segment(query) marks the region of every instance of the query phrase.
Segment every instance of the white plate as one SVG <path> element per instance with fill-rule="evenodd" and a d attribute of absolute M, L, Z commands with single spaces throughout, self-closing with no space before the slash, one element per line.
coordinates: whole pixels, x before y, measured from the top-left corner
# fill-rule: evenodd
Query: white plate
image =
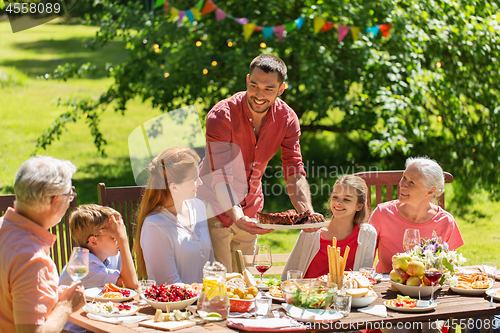
<path fill-rule="evenodd" d="M 335 322 L 343 317 L 341 314 L 331 310 L 311 309 L 302 309 L 283 302 L 282 306 L 287 312 L 289 316 L 299 321 L 306 322 L 319 322 L 324 323 Z"/>
<path fill-rule="evenodd" d="M 379 296 L 363 296 L 365 297 L 360 297 L 352 298 L 351 305 L 351 307 L 359 308 L 361 307 L 365 307 L 374 302 L 378 297 Z"/>
<path fill-rule="evenodd" d="M 500 288 L 495 288 L 493 289 L 488 289 L 486 292 L 487 295 L 491 297 L 492 295 L 493 297 L 493 299 L 500 301 L 500 295 L 498 296 L 494 294 L 498 291 L 500 291 Z"/>
<path fill-rule="evenodd" d="M 417 298 L 419 297 L 419 291 L 421 297 L 431 296 L 432 288 L 431 286 L 409 286 L 394 282 L 395 281 L 390 281 L 393 286 L 399 290 L 399 292 L 406 296 Z M 434 292 L 435 292 L 442 287 L 439 284 L 433 287 Z"/>
<path fill-rule="evenodd" d="M 141 295 L 153 308 L 158 309 L 160 309 L 164 311 L 167 311 L 167 304 L 168 306 L 168 311 L 178 310 L 182 310 L 186 309 L 189 305 L 193 304 L 197 299 L 198 301 L 199 296 L 194 297 L 189 299 L 175 302 L 160 302 L 149 299 L 142 294 Z"/>
<path fill-rule="evenodd" d="M 132 304 L 130 310 L 123 310 L 119 312 L 121 313 L 105 313 L 99 312 L 93 309 L 92 305 L 87 303 L 82 309 L 86 312 L 105 317 L 121 317 L 134 315 L 139 309 L 140 308 Z"/>
<path fill-rule="evenodd" d="M 450 286 L 450 289 L 454 292 L 458 294 L 468 295 L 471 296 L 475 296 L 482 295 L 490 289 L 465 289 L 461 288 L 453 287 Z"/>
<path fill-rule="evenodd" d="M 388 308 L 396 311 L 403 312 L 416 313 L 420 312 L 424 312 L 429 311 L 435 308 L 438 304 L 436 303 L 431 303 L 429 306 L 425 307 L 406 308 L 400 307 L 394 307 L 391 305 L 386 302 L 388 301 L 384 301 L 384 305 Z"/>
<path fill-rule="evenodd" d="M 274 300 L 281 302 L 285 302 L 287 301 L 283 298 L 273 296 L 268 292 L 267 292 L 264 294 L 268 297 L 272 298 Z"/>
<path fill-rule="evenodd" d="M 254 218 L 250 218 L 251 221 L 255 222 L 256 226 L 257 226 L 264 229 L 273 229 L 277 230 L 290 229 L 299 229 L 316 228 L 320 228 L 327 225 L 329 223 L 328 221 L 322 222 L 303 224 L 288 225 L 274 224 L 264 224 L 258 223 L 256 219 Z"/>
<path fill-rule="evenodd" d="M 112 302 L 122 302 L 130 300 L 135 296 L 137 295 L 137 292 L 133 290 L 129 289 L 126 290 L 130 290 L 130 296 L 128 297 L 123 297 L 119 299 L 115 299 L 103 298 L 97 295 L 105 288 L 103 287 L 95 287 L 97 288 L 93 288 L 85 289 L 84 294 L 85 292 L 86 299 L 90 301 L 107 302 L 111 301 Z M 120 288 L 122 289 L 126 289 L 127 288 Z"/>

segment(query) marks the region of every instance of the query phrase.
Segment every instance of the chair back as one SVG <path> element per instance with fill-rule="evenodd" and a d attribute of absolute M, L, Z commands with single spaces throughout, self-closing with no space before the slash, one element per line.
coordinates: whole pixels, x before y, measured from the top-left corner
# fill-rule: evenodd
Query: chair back
<path fill-rule="evenodd" d="M 70 214 L 77 206 L 76 197 L 71 203 L 60 223 L 50 229 L 51 233 L 57 236 L 56 241 L 50 251 L 50 256 L 56 265 L 59 275 L 69 259 L 74 244 L 70 235 L 69 220 Z M 0 213 L 2 217 L 4 215 L 8 207 L 14 207 L 15 195 L 0 195 Z"/>
<path fill-rule="evenodd" d="M 242 273 L 246 267 L 252 275 L 261 275 L 253 266 L 253 255 L 243 255 L 242 250 L 236 250 L 236 260 L 237 266 L 236 268 L 238 273 Z M 284 269 L 284 265 L 290 256 L 290 252 L 285 254 L 271 254 L 272 264 L 271 268 L 262 275 L 277 275 L 275 274 L 281 275 Z M 277 264 L 284 264 L 282 265 L 275 265 Z"/>
<path fill-rule="evenodd" d="M 404 170 L 396 170 L 394 171 L 383 171 L 361 172 L 354 174 L 365 180 L 368 187 L 368 192 L 367 196 L 369 209 L 372 210 L 373 204 L 371 194 L 371 187 L 375 186 L 375 206 L 382 202 L 393 200 L 393 186 L 396 186 L 396 191 L 397 195 L 396 198 L 399 197 L 400 190 L 399 183 L 402 177 Z M 441 208 L 445 209 L 445 202 L 444 193 L 438 197 L 438 204 Z M 449 183 L 453 182 L 453 177 L 449 172 L 444 172 L 445 183 Z M 383 188 L 385 188 L 386 195 L 385 200 L 382 199 Z"/>
<path fill-rule="evenodd" d="M 98 203 L 99 205 L 111 207 L 120 213 L 127 229 L 127 233 L 129 241 L 130 248 L 133 248 L 134 237 L 137 223 L 137 219 L 138 207 L 141 201 L 144 191 L 144 187 L 140 186 L 114 187 L 106 187 L 104 183 L 98 183 Z"/>

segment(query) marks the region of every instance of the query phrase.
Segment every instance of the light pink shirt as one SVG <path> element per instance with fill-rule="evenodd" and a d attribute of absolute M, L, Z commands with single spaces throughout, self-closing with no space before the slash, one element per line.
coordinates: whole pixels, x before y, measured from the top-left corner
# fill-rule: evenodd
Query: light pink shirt
<path fill-rule="evenodd" d="M 441 237 L 443 241 L 448 243 L 450 250 L 454 250 L 464 244 L 463 240 L 457 225 L 452 215 L 439 207 L 436 215 L 429 221 L 425 223 L 419 224 L 407 221 L 400 216 L 396 206 L 398 200 L 391 201 L 379 204 L 371 216 L 369 223 L 374 226 L 377 231 L 378 262 L 375 270 L 380 273 L 389 273 L 392 269 L 392 255 L 404 252 L 403 243 L 403 237 L 406 229 L 419 229 L 421 238 L 431 238 L 433 231 L 436 231 L 437 236 Z"/>
<path fill-rule="evenodd" d="M 15 324 L 27 324 L 42 325 L 58 300 L 57 288 L 59 281 L 58 270 L 48 254 L 57 237 L 30 220 L 17 213 L 10 207 L 0 221 L 0 327 L 3 332 L 15 332 Z"/>

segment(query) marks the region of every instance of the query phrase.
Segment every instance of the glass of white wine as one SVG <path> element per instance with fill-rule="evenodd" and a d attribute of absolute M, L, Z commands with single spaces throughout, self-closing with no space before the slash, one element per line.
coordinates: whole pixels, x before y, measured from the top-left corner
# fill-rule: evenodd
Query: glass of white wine
<path fill-rule="evenodd" d="M 75 282 L 81 279 L 87 275 L 89 271 L 89 250 L 85 248 L 79 247 L 74 247 L 72 252 L 66 269 L 68 274 Z"/>

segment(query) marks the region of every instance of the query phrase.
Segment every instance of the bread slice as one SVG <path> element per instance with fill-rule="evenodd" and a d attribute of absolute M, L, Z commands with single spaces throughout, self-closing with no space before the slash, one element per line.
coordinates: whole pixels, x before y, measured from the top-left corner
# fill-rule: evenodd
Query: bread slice
<path fill-rule="evenodd" d="M 238 278 L 243 279 L 243 275 L 239 273 L 226 273 L 226 281 L 228 281 L 234 278 Z"/>
<path fill-rule="evenodd" d="M 354 278 L 358 285 L 358 288 L 367 288 L 371 285 L 369 280 L 364 276 L 360 275 L 355 275 Z"/>
<path fill-rule="evenodd" d="M 359 288 L 355 289 L 346 289 L 346 294 L 351 296 L 354 298 L 360 298 L 365 296 L 368 294 L 369 290 L 368 288 Z"/>
<path fill-rule="evenodd" d="M 250 286 L 256 287 L 257 285 L 257 283 L 255 279 L 248 270 L 249 269 L 245 269 L 243 272 L 243 279 L 245 282 L 247 286 L 248 287 L 252 287 Z"/>

